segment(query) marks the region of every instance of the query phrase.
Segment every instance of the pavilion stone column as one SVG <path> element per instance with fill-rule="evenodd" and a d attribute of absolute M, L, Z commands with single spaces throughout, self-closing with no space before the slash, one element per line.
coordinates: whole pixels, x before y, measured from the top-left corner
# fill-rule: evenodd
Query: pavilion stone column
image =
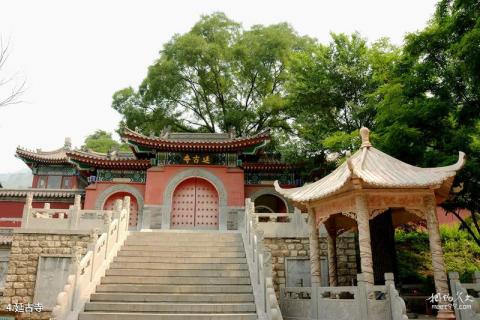
<path fill-rule="evenodd" d="M 309 235 L 310 256 L 311 268 L 311 279 L 312 287 L 320 286 L 321 282 L 321 266 L 320 261 L 319 238 L 319 231 L 316 227 L 316 218 L 315 213 L 313 209 L 309 209 L 309 217 L 308 221 L 310 237 Z"/>
<path fill-rule="evenodd" d="M 337 263 L 336 242 L 337 238 L 336 229 L 334 222 L 330 218 L 325 225 L 327 230 L 327 254 L 329 267 L 328 272 L 329 270 L 329 286 L 338 286 L 337 269 Z"/>
<path fill-rule="evenodd" d="M 318 301 L 318 292 L 317 288 L 321 285 L 321 266 L 320 261 L 319 238 L 319 231 L 316 226 L 316 217 L 314 209 L 309 208 L 309 216 L 308 220 L 309 232 L 310 260 L 311 266 L 311 297 L 310 312 L 309 319 L 314 320 L 319 319 L 319 313 L 317 299 Z"/>
<path fill-rule="evenodd" d="M 438 221 L 436 209 L 436 203 L 434 195 L 424 197 L 424 203 L 426 211 L 426 219 L 429 236 L 429 242 L 432 259 L 432 265 L 436 292 L 439 296 L 440 300 L 438 303 L 441 309 L 437 315 L 437 319 L 455 319 L 454 311 L 448 309 L 449 302 L 441 299 L 444 295 L 449 295 L 449 290 L 447 277 L 444 260 Z M 445 305 L 444 309 L 441 307 Z"/>
<path fill-rule="evenodd" d="M 374 284 L 373 263 L 372 256 L 371 241 L 369 221 L 369 213 L 366 196 L 362 194 L 360 194 L 355 197 L 356 209 L 356 218 L 358 227 L 359 241 L 361 271 L 364 275 L 365 282 L 372 285 Z"/>

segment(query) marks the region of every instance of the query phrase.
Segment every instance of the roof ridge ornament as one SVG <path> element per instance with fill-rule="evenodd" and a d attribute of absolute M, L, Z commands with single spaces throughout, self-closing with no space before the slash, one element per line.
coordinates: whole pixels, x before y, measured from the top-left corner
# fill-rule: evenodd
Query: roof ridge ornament
<path fill-rule="evenodd" d="M 72 141 L 70 137 L 65 137 L 64 141 L 64 145 L 63 148 L 67 150 L 71 150 L 72 148 Z"/>
<path fill-rule="evenodd" d="M 370 130 L 366 127 L 362 126 L 359 131 L 361 137 L 362 143 L 360 148 L 368 148 L 372 146 L 369 139 L 370 134 Z"/>

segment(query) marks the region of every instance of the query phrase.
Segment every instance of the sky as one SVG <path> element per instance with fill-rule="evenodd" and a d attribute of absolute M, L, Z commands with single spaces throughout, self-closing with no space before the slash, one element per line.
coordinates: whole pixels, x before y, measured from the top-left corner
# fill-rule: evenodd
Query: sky
<path fill-rule="evenodd" d="M 406 33 L 423 29 L 433 13 L 436 1 L 430 0 L 309 0 L 284 1 L 256 0 L 228 1 L 198 0 L 152 1 L 142 0 L 64 1 L 46 0 L 42 1 L 2 0 L 0 15 L 0 36 L 4 42 L 9 42 L 9 57 L 5 66 L 0 72 L 0 78 L 13 77 L 12 85 L 26 80 L 26 91 L 21 98 L 21 103 L 0 108 L 0 173 L 15 172 L 26 168 L 22 161 L 14 157 L 16 147 L 21 146 L 30 149 L 52 150 L 62 146 L 65 138 L 70 137 L 75 147 L 81 146 L 86 136 L 98 129 L 114 132 L 121 117 L 110 106 L 113 92 L 129 86 L 137 87 L 146 75 L 147 69 L 158 56 L 159 49 L 175 34 L 187 32 L 202 15 L 220 11 L 247 28 L 256 24 L 290 23 L 299 34 L 314 37 L 325 44 L 330 41 L 330 32 L 351 33 L 357 31 L 372 41 L 382 37 L 389 37 L 394 44 L 401 45 Z M 5 95 L 8 87 L 0 85 L 0 98 Z"/>

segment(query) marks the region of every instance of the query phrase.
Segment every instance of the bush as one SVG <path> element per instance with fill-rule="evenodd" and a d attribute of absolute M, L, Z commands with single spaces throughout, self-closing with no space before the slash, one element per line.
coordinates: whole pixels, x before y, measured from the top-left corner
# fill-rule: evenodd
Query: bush
<path fill-rule="evenodd" d="M 397 253 L 398 271 L 399 280 L 404 283 L 419 283 L 424 284 L 426 290 L 431 289 L 433 276 L 428 234 L 425 229 L 419 229 L 411 231 L 400 229 L 396 230 L 395 239 Z M 473 240 L 469 233 L 463 230 L 459 230 L 458 226 L 441 226 L 440 230 L 444 251 L 444 255 L 447 272 L 455 271 L 459 273 L 462 281 L 467 282 L 472 281 L 472 276 L 474 271 L 480 270 L 480 247 Z"/>

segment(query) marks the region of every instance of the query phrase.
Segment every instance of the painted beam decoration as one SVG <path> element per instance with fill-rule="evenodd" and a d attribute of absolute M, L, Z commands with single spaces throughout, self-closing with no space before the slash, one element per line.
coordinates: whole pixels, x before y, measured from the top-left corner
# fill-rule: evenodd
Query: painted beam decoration
<path fill-rule="evenodd" d="M 96 181 L 111 182 L 127 182 L 146 183 L 146 171 L 128 170 L 112 170 L 98 169 L 97 174 Z"/>
<path fill-rule="evenodd" d="M 157 155 L 158 165 L 170 165 L 174 164 L 187 165 L 210 165 L 233 166 L 237 166 L 237 154 L 223 153 L 212 153 L 190 152 L 158 152 Z"/>

